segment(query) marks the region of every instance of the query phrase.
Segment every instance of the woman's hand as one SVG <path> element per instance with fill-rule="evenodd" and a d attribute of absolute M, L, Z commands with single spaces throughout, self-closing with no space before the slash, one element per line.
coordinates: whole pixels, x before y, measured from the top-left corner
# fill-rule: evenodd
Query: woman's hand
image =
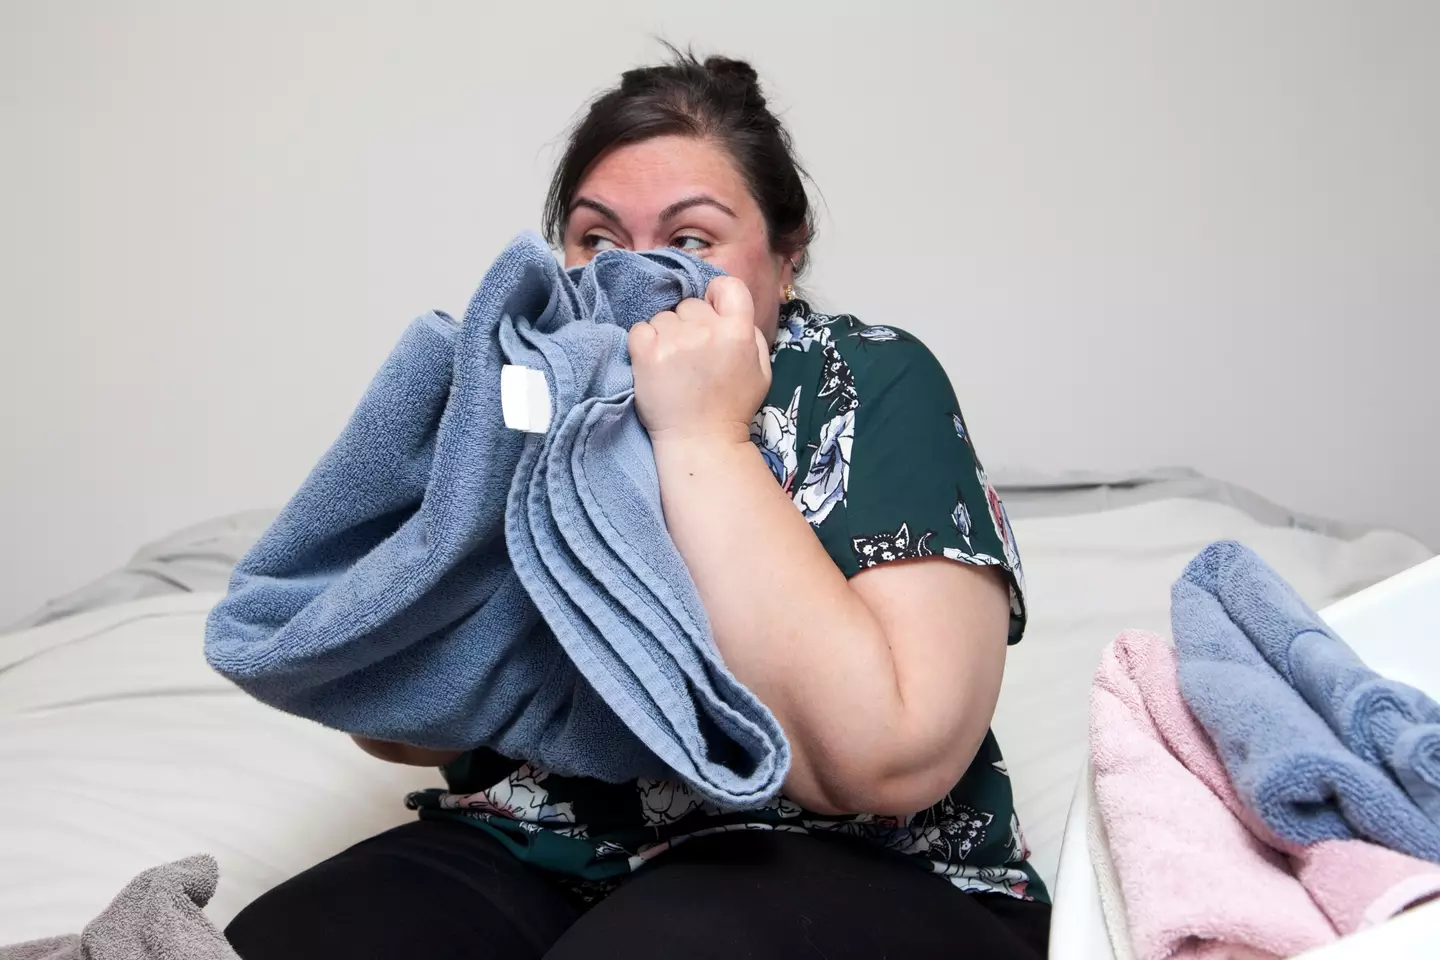
<path fill-rule="evenodd" d="M 748 441 L 750 422 L 769 389 L 771 375 L 767 342 L 755 326 L 753 302 L 744 282 L 724 275 L 710 282 L 705 300 L 689 299 L 630 330 L 629 346 L 634 372 L 636 405 L 638 416 L 654 441 L 714 439 Z"/>

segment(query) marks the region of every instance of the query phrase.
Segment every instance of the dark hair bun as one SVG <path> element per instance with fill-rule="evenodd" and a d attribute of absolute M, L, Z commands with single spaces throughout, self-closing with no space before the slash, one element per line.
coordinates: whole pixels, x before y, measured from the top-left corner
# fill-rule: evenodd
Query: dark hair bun
<path fill-rule="evenodd" d="M 570 134 L 566 151 L 552 179 L 545 206 L 545 229 L 552 242 L 561 243 L 575 192 L 589 167 L 608 149 L 665 135 L 696 136 L 714 140 L 726 149 L 746 181 L 765 218 L 772 248 L 793 258 L 801 269 L 815 229 L 804 182 L 804 173 L 794 155 L 787 132 L 767 106 L 756 70 L 746 61 L 715 55 L 701 61 L 692 53 L 669 47 L 672 57 L 668 62 L 624 71 L 619 85 L 596 98 Z"/>
<path fill-rule="evenodd" d="M 710 56 L 703 62 L 703 68 L 715 82 L 725 88 L 727 93 L 733 93 L 757 106 L 763 106 L 765 101 L 761 91 L 758 74 L 748 62 L 720 56 Z"/>

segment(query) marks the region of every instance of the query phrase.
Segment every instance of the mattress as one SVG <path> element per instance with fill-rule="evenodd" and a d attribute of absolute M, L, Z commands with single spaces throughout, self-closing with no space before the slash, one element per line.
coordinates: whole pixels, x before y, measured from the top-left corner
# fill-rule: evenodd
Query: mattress
<path fill-rule="evenodd" d="M 363 754 L 342 735 L 276 712 L 242 695 L 208 669 L 202 653 L 203 622 L 235 559 L 263 528 L 270 514 L 258 511 L 201 525 L 143 549 L 132 564 L 36 612 L 26 627 L 0 637 L 0 944 L 79 929 L 133 875 L 160 862 L 202 851 L 218 856 L 222 881 L 208 912 L 220 924 L 273 884 L 360 839 L 410 818 L 401 801 L 408 790 L 440 783 L 436 771 L 387 765 Z M 1025 642 L 1011 649 L 995 723 L 1035 867 L 1053 881 L 1069 799 L 1084 760 L 1088 684 L 1102 646 L 1124 627 L 1167 631 L 1169 585 L 1192 555 L 1214 539 L 1235 538 L 1253 547 L 1318 608 L 1424 560 L 1431 552 L 1409 537 L 1388 531 L 1352 529 L 1299 517 L 1191 474 L 1011 486 L 1008 503 L 1026 568 L 1031 619 Z"/>

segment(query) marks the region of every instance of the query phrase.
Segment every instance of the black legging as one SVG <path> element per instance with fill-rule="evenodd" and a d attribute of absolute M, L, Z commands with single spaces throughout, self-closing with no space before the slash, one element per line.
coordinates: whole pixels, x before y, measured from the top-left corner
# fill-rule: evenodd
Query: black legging
<path fill-rule="evenodd" d="M 891 853 L 846 839 L 760 831 L 732 832 L 684 842 L 632 877 L 597 905 L 583 911 L 561 887 L 518 861 L 483 830 L 451 822 L 417 821 L 367 840 L 295 877 L 259 898 L 235 919 L 225 933 L 243 960 L 422 958 L 426 960 L 589 960 L 625 956 L 704 958 L 946 958 L 1039 960 L 1046 954 L 1049 906 L 993 895 L 967 895 Z"/>

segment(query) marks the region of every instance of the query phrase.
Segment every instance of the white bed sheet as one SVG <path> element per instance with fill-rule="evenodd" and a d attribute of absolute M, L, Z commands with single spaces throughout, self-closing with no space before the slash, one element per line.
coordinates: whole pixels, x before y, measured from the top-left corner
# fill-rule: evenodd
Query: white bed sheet
<path fill-rule="evenodd" d="M 240 694 L 208 669 L 201 652 L 204 618 L 216 594 L 187 594 L 141 600 L 92 611 L 0 638 L 0 944 L 78 929 L 141 869 L 196 852 L 213 852 L 221 863 L 221 883 L 209 913 L 220 924 L 269 886 L 360 839 L 412 817 L 400 802 L 406 790 L 440 783 L 437 772 L 392 766 L 369 759 L 339 734 L 271 710 Z M 1267 527 L 1231 505 L 1193 500 L 1167 500 L 1093 514 L 1016 521 L 1016 530 L 1028 576 L 1031 625 L 1024 642 L 1012 650 L 996 724 L 1035 864 L 1047 881 L 1053 880 L 1068 802 L 1084 757 L 1088 686 L 1101 647 L 1125 626 L 1166 630 L 1169 585 L 1188 559 L 1209 541 L 1233 536 L 1252 546 L 1318 606 L 1428 558 L 1425 547 L 1399 534 L 1376 532 L 1346 541 L 1303 530 Z"/>
<path fill-rule="evenodd" d="M 251 899 L 288 876 L 362 838 L 414 817 L 400 803 L 406 790 L 440 784 L 437 771 L 389 765 L 367 757 L 340 734 L 262 706 L 212 672 L 202 656 L 204 618 L 218 594 L 192 594 L 142 600 L 81 615 L 0 639 L 0 944 L 79 930 L 139 871 L 195 852 L 212 852 L 220 861 L 221 881 L 208 913 L 222 925 Z"/>

